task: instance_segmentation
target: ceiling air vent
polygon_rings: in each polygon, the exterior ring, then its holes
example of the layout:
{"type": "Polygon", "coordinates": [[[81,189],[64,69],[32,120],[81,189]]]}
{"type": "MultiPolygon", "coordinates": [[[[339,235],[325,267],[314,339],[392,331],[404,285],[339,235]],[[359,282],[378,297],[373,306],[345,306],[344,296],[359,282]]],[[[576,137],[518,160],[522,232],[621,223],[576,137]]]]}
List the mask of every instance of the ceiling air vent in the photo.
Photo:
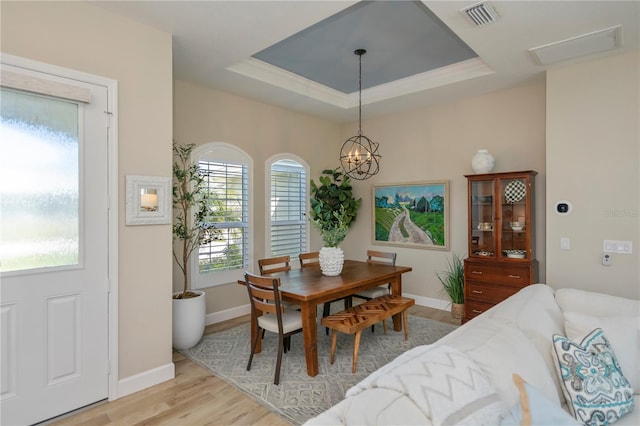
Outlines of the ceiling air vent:
{"type": "Polygon", "coordinates": [[[480,2],[482,3],[477,3],[459,10],[465,15],[476,25],[481,26],[495,22],[499,16],[493,8],[488,2],[480,2]]]}
{"type": "Polygon", "coordinates": [[[529,49],[537,61],[542,65],[546,65],[576,58],[608,51],[621,47],[622,37],[622,25],[613,27],[581,35],[571,38],[553,43],[529,49]]]}

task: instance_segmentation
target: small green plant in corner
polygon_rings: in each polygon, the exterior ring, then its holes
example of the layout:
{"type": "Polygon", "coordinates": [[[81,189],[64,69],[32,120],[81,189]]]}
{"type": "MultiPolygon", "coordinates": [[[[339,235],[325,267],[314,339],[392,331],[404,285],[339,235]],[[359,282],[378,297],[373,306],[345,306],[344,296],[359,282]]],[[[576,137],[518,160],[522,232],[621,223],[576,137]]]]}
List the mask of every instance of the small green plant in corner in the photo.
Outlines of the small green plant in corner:
{"type": "Polygon", "coordinates": [[[311,203],[310,220],[321,234],[326,247],[337,247],[345,238],[349,229],[356,218],[362,199],[355,199],[349,177],[337,169],[326,169],[319,178],[319,186],[312,180],[310,181],[311,191],[310,205],[311,203]]]}
{"type": "Polygon", "coordinates": [[[463,262],[460,256],[453,254],[451,259],[447,259],[447,269],[441,272],[437,272],[436,275],[443,287],[443,291],[448,295],[454,304],[464,304],[464,271],[463,262]]]}
{"type": "Polygon", "coordinates": [[[213,226],[209,225],[206,221],[210,200],[209,194],[205,187],[206,182],[196,163],[192,162],[191,157],[195,144],[179,145],[174,140],[173,147],[174,160],[173,165],[173,207],[175,213],[173,227],[174,242],[173,247],[173,256],[183,275],[183,291],[174,295],[175,299],[195,297],[198,295],[190,291],[190,280],[189,267],[192,253],[201,245],[209,243],[213,240],[216,230],[213,226]]]}

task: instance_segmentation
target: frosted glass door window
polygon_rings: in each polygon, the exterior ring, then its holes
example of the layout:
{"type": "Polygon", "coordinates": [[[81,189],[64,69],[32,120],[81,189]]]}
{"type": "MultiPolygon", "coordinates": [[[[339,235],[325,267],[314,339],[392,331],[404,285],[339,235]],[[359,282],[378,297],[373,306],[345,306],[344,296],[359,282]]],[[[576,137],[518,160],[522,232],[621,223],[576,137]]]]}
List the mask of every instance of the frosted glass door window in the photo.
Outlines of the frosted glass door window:
{"type": "Polygon", "coordinates": [[[0,95],[1,107],[0,112],[0,243],[0,272],[21,271],[39,268],[73,266],[79,263],[80,202],[79,197],[79,107],[76,103],[3,88],[0,95]]]}

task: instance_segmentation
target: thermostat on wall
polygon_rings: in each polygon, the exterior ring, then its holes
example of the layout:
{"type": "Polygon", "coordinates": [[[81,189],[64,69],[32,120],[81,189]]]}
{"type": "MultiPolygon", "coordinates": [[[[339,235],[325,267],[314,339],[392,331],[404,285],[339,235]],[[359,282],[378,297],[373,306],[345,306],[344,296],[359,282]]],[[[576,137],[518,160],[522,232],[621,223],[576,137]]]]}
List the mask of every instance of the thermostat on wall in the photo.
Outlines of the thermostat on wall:
{"type": "Polygon", "coordinates": [[[568,215],[572,213],[573,207],[571,202],[564,200],[560,200],[555,203],[554,210],[558,215],[568,215]]]}

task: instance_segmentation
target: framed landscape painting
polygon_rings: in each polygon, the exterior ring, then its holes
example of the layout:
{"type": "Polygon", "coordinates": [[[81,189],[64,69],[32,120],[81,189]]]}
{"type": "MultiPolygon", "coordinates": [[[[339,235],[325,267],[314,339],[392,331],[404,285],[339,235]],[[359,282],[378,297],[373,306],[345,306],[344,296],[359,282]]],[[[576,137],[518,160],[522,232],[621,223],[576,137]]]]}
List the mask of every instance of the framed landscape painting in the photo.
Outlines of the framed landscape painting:
{"type": "Polygon", "coordinates": [[[448,218],[449,214],[449,181],[444,180],[415,183],[372,186],[373,212],[373,243],[378,244],[425,249],[448,250],[449,244],[448,218]]]}

